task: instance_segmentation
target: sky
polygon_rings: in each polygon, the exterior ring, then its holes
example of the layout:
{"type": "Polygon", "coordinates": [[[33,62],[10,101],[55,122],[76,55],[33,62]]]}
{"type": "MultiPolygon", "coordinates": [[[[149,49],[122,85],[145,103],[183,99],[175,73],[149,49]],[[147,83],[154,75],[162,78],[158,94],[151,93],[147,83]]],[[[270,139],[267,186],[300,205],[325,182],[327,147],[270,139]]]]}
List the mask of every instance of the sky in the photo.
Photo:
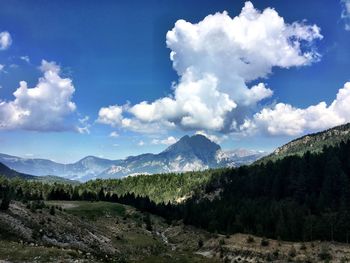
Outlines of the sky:
{"type": "Polygon", "coordinates": [[[225,149],[243,148],[269,151],[297,137],[345,123],[350,121],[350,0],[317,0],[301,1],[261,0],[257,1],[219,0],[184,1],[180,0],[86,1],[34,1],[0,0],[0,152],[28,158],[46,158],[65,163],[74,162],[88,155],[116,159],[147,152],[158,153],[184,135],[203,134],[217,142],[225,149]]]}

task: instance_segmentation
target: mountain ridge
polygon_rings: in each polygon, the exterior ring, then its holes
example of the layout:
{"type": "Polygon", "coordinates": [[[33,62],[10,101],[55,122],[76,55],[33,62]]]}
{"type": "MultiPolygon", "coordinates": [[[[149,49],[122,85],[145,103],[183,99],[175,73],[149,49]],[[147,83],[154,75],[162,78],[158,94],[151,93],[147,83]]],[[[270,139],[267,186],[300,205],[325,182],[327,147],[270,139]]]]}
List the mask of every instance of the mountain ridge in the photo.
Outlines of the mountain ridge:
{"type": "Polygon", "coordinates": [[[122,177],[128,175],[130,175],[177,172],[178,173],[190,171],[197,171],[212,168],[230,167],[237,166],[244,164],[249,164],[256,160],[265,154],[256,152],[249,154],[250,158],[236,156],[238,155],[222,151],[220,146],[203,135],[197,134],[192,136],[185,135],[178,141],[161,152],[157,154],[145,154],[129,157],[120,165],[113,166],[99,175],[99,178],[109,178],[112,176],[122,177]]]}
{"type": "Polygon", "coordinates": [[[161,152],[156,154],[150,153],[146,153],[134,156],[129,156],[124,159],[112,160],[101,158],[91,155],[85,157],[73,163],[67,164],[61,164],[50,160],[42,159],[31,159],[18,157],[4,154],[0,154],[0,161],[16,171],[40,176],[53,175],[75,180],[84,181],[97,178],[118,178],[131,175],[175,172],[196,171],[211,168],[227,167],[238,166],[244,164],[250,164],[265,154],[256,151],[250,153],[246,156],[242,157],[231,151],[223,151],[219,145],[202,135],[197,134],[192,136],[185,135],[175,143],[171,145],[161,152]]]}
{"type": "Polygon", "coordinates": [[[321,152],[324,146],[333,146],[342,142],[346,141],[350,139],[350,123],[337,126],[318,132],[305,135],[295,139],[277,148],[270,154],[256,161],[256,163],[264,163],[270,161],[274,161],[288,156],[295,155],[304,155],[307,151],[314,152],[321,152]]]}
{"type": "Polygon", "coordinates": [[[14,178],[18,177],[24,179],[34,179],[37,177],[27,174],[20,173],[12,169],[11,169],[2,163],[0,163],[0,176],[5,176],[7,178],[14,178]]]}

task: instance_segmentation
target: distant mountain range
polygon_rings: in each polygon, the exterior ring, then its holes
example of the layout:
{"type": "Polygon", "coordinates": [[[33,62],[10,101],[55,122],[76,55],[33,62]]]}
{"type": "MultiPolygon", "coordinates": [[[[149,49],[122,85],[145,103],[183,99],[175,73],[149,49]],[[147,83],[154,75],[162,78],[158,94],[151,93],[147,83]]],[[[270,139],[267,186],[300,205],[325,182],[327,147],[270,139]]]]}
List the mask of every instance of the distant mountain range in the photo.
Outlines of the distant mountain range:
{"type": "Polygon", "coordinates": [[[28,159],[4,154],[0,154],[0,162],[13,169],[21,173],[30,174],[40,176],[53,175],[75,180],[84,181],[97,178],[117,178],[139,174],[148,174],[174,172],[195,171],[211,168],[228,167],[233,167],[251,163],[264,156],[266,152],[255,151],[240,149],[232,151],[223,151],[219,145],[213,142],[203,135],[195,135],[193,136],[185,136],[162,152],[158,154],[153,154],[149,153],[136,156],[131,156],[121,160],[112,160],[104,159],[93,156],[88,156],[75,163],[69,164],[63,164],[44,159],[28,159]]]}
{"type": "Polygon", "coordinates": [[[258,160],[257,163],[272,161],[278,160],[288,156],[295,155],[303,155],[308,151],[312,153],[317,152],[321,152],[324,146],[333,146],[350,139],[350,123],[338,126],[329,129],[324,131],[303,136],[288,143],[282,146],[277,148],[274,152],[258,160]]]}
{"type": "Polygon", "coordinates": [[[37,177],[31,175],[20,173],[12,169],[11,169],[5,165],[1,163],[0,164],[0,175],[8,178],[12,178],[19,177],[23,179],[34,179],[37,177]]]}
{"type": "Polygon", "coordinates": [[[42,182],[47,183],[59,183],[70,184],[74,185],[75,184],[79,184],[79,182],[77,181],[71,180],[64,178],[56,176],[37,176],[21,173],[11,169],[2,163],[0,163],[0,176],[3,176],[10,179],[17,178],[19,178],[27,180],[33,180],[42,182]]]}

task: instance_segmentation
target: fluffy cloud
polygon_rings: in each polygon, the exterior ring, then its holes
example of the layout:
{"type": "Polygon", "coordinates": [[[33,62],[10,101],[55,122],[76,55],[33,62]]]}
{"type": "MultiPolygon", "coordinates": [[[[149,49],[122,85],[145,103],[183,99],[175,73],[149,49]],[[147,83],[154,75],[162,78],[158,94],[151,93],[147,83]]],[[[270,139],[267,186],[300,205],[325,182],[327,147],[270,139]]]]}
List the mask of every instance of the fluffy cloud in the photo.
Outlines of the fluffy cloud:
{"type": "Polygon", "coordinates": [[[0,50],[4,50],[8,48],[12,43],[12,39],[10,33],[6,31],[2,32],[0,32],[0,50]]]}
{"type": "Polygon", "coordinates": [[[1,64],[0,65],[0,73],[4,72],[5,65],[1,64]]]}
{"type": "Polygon", "coordinates": [[[109,136],[113,138],[115,138],[119,137],[119,135],[116,131],[112,131],[114,132],[111,132],[109,136]]]}
{"type": "MultiPolygon", "coordinates": [[[[201,129],[222,132],[230,132],[241,124],[256,106],[261,101],[272,96],[274,92],[263,83],[249,87],[249,82],[267,77],[274,67],[287,68],[308,65],[319,60],[320,55],[315,51],[312,44],[314,40],[323,38],[317,25],[308,25],[304,22],[295,22],[289,25],[273,8],[268,8],[262,11],[256,10],[251,2],[246,2],[240,14],[235,17],[231,17],[225,12],[207,16],[197,24],[180,20],[176,22],[174,28],[166,34],[166,44],[171,51],[170,56],[174,68],[179,76],[179,81],[173,87],[174,93],[166,97],[150,102],[145,101],[123,109],[127,114],[131,114],[130,121],[141,125],[158,124],[179,127],[185,130],[196,130],[201,129]]],[[[115,126],[120,125],[123,118],[119,114],[115,120],[101,122],[115,126]]]]}
{"type": "Polygon", "coordinates": [[[344,21],[345,25],[345,29],[349,31],[350,31],[350,0],[341,0],[342,8],[342,12],[341,17],[344,21]]]}
{"type": "Polygon", "coordinates": [[[122,114],[123,110],[121,106],[116,105],[112,105],[114,106],[104,107],[99,110],[97,122],[110,125],[114,127],[120,125],[122,121],[122,114]]]}
{"type": "Polygon", "coordinates": [[[132,107],[128,110],[138,119],[145,122],[150,122],[166,120],[171,123],[175,123],[181,127],[195,129],[198,127],[206,129],[219,130],[224,126],[225,115],[236,107],[235,102],[230,99],[228,94],[222,93],[218,91],[218,79],[212,75],[207,74],[201,79],[194,79],[194,74],[190,71],[182,77],[181,81],[175,90],[175,95],[173,99],[168,97],[160,99],[152,103],[143,102],[132,107]]]}
{"type": "Polygon", "coordinates": [[[43,77],[40,78],[37,84],[34,88],[28,88],[27,82],[21,80],[20,86],[13,94],[15,98],[11,101],[4,101],[0,100],[0,129],[18,129],[42,131],[58,131],[72,128],[67,126],[64,121],[66,117],[75,111],[76,106],[72,99],[73,94],[75,90],[71,79],[60,77],[60,67],[54,62],[48,62],[43,59],[40,69],[43,73],[43,77]]]}
{"type": "Polygon", "coordinates": [[[170,145],[176,143],[178,139],[174,138],[176,137],[170,136],[164,139],[153,139],[151,143],[154,144],[159,145],[157,144],[170,145]]]}
{"type": "Polygon", "coordinates": [[[266,108],[255,114],[252,120],[247,119],[244,124],[240,127],[241,131],[251,133],[260,131],[272,135],[288,135],[292,136],[299,135],[305,132],[321,130],[345,123],[350,122],[350,82],[346,82],[344,87],[339,90],[335,100],[328,106],[325,102],[320,102],[319,104],[310,106],[304,109],[296,108],[288,104],[280,103],[276,104],[273,108],[266,108]]]}
{"type": "Polygon", "coordinates": [[[80,125],[76,127],[77,132],[79,132],[81,134],[90,134],[90,130],[91,124],[89,122],[90,117],[89,116],[85,116],[85,117],[78,119],[80,125]]]}
{"type": "Polygon", "coordinates": [[[29,56],[20,56],[20,59],[28,63],[30,63],[30,59],[29,56]]]}

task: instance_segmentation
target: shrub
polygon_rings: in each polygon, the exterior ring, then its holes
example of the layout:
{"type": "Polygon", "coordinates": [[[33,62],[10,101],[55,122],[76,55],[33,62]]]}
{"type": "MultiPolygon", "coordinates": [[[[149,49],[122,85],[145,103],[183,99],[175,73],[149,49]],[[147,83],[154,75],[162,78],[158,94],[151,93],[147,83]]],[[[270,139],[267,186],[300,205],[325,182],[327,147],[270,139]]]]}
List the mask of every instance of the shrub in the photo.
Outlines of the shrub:
{"type": "Polygon", "coordinates": [[[307,248],[305,244],[303,242],[300,247],[300,250],[306,250],[307,248]]]}
{"type": "Polygon", "coordinates": [[[279,255],[279,250],[277,249],[275,249],[272,254],[273,254],[275,260],[276,259],[277,259],[279,255]]]}
{"type": "Polygon", "coordinates": [[[0,206],[0,210],[8,210],[10,203],[11,200],[10,193],[9,189],[8,189],[4,191],[2,200],[0,206]]]}
{"type": "Polygon", "coordinates": [[[327,246],[322,246],[318,255],[319,259],[323,260],[324,261],[328,261],[332,259],[332,255],[330,254],[329,249],[327,246]]]}
{"type": "Polygon", "coordinates": [[[199,239],[198,242],[198,248],[202,248],[204,244],[202,239],[199,239]]]}
{"type": "Polygon", "coordinates": [[[268,246],[269,246],[269,241],[267,239],[263,238],[262,238],[261,242],[261,246],[265,247],[268,246]]]}
{"type": "Polygon", "coordinates": [[[246,240],[247,243],[254,243],[255,241],[253,237],[252,236],[248,236],[246,240]]]}
{"type": "Polygon", "coordinates": [[[53,206],[52,205],[49,212],[51,215],[55,215],[55,207],[53,206]]]}
{"type": "Polygon", "coordinates": [[[288,253],[289,257],[294,258],[296,255],[296,248],[295,250],[294,245],[289,251],[288,253]]]}

